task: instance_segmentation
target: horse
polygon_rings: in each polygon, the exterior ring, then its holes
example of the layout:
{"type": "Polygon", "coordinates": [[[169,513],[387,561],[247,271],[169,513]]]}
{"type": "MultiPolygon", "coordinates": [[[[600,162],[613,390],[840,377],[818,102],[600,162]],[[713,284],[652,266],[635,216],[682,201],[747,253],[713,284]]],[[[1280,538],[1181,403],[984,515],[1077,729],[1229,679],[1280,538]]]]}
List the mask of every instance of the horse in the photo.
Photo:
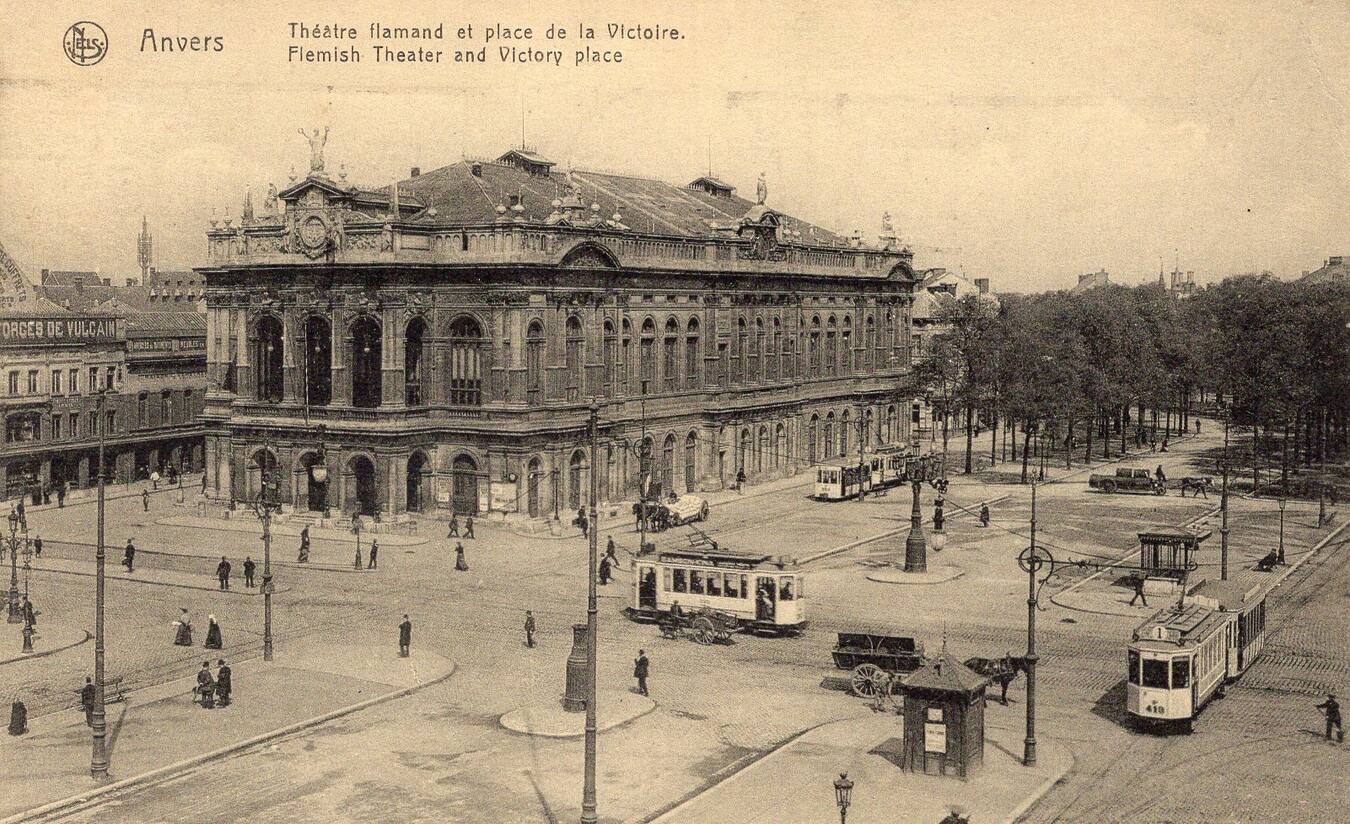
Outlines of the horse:
{"type": "Polygon", "coordinates": [[[1207,476],[1182,477],[1180,491],[1182,498],[1186,497],[1186,494],[1189,490],[1193,496],[1202,496],[1207,499],[1208,498],[1207,491],[1213,487],[1213,479],[1207,476]]]}
{"type": "Polygon", "coordinates": [[[1027,661],[1025,657],[1008,654],[1000,658],[990,658],[972,657],[963,662],[966,667],[998,684],[1001,689],[1000,701],[1003,705],[1007,705],[1007,690],[1009,685],[1017,676],[1019,672],[1026,672],[1028,668],[1027,661]]]}

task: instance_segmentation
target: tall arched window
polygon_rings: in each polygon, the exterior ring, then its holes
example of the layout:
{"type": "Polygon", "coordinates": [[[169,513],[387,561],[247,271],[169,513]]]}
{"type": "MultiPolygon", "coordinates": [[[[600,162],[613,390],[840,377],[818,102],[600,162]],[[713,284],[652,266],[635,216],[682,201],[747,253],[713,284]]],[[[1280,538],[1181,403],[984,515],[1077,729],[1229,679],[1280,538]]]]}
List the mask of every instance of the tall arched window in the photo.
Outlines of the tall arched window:
{"type": "Polygon", "coordinates": [[[796,360],[796,352],[793,334],[784,334],[783,338],[782,359],[781,363],[782,367],[782,376],[788,379],[794,379],[798,371],[796,360]]]}
{"type": "Polygon", "coordinates": [[[281,321],[274,316],[266,315],[259,318],[255,327],[254,354],[255,382],[256,396],[258,400],[276,403],[283,399],[284,391],[284,335],[281,321]]]}
{"type": "Polygon", "coordinates": [[[685,384],[687,388],[693,389],[698,387],[700,376],[699,325],[697,318],[691,317],[687,325],[685,347],[685,384]]]}
{"type": "Polygon", "coordinates": [[[835,317],[832,315],[827,319],[825,339],[824,375],[834,375],[837,370],[837,325],[835,317]]]}
{"type": "Polygon", "coordinates": [[[762,473],[765,468],[765,461],[770,449],[769,440],[769,432],[767,426],[761,425],[759,429],[758,438],[758,446],[755,457],[755,469],[756,473],[762,473]]]}
{"type": "Polygon", "coordinates": [[[526,341],[526,386],[528,403],[535,406],[542,401],[544,352],[545,342],[543,326],[539,320],[533,320],[527,328],[526,341]]]}
{"type": "Polygon", "coordinates": [[[899,439],[897,412],[895,405],[892,405],[887,407],[886,416],[886,435],[888,442],[894,442],[899,439]]]}
{"type": "Polygon", "coordinates": [[[656,330],[654,320],[649,317],[644,320],[641,330],[639,362],[641,378],[641,395],[649,395],[654,391],[656,362],[655,345],[656,330]]]}
{"type": "Polygon", "coordinates": [[[824,454],[827,459],[834,457],[835,453],[834,450],[835,444],[834,440],[835,428],[835,416],[833,410],[827,414],[824,424],[823,431],[824,454]]]}
{"type": "Polygon", "coordinates": [[[781,468],[786,465],[787,453],[787,442],[786,429],[784,424],[780,423],[776,426],[773,451],[773,464],[775,468],[781,468]]]}
{"type": "Polygon", "coordinates": [[[616,376],[617,349],[618,341],[617,334],[612,320],[606,319],[603,325],[603,372],[604,392],[605,396],[613,396],[615,390],[616,376]]]}
{"type": "Polygon", "coordinates": [[[894,315],[893,310],[888,308],[885,312],[882,333],[882,340],[879,350],[879,368],[886,368],[890,366],[896,343],[894,324],[894,315]]]}
{"type": "Polygon", "coordinates": [[[663,494],[668,494],[675,490],[675,482],[676,440],[674,434],[668,434],[663,443],[661,472],[662,488],[663,494]]]}
{"type": "Polygon", "coordinates": [[[755,318],[755,340],[752,351],[751,370],[753,380],[762,382],[765,378],[767,369],[765,353],[765,345],[766,337],[764,323],[762,318],[755,318]]]}
{"type": "Polygon", "coordinates": [[[813,316],[810,323],[810,329],[808,339],[808,378],[818,378],[821,374],[821,332],[819,316],[813,316]]]}
{"type": "Polygon", "coordinates": [[[306,342],[305,346],[306,358],[305,376],[306,380],[305,395],[308,404],[318,406],[328,405],[331,401],[331,343],[332,337],[331,326],[328,320],[318,315],[310,315],[305,322],[306,342]]]}
{"type": "Polygon", "coordinates": [[[363,316],[351,325],[352,347],[351,357],[352,369],[352,402],[354,407],[373,408],[382,404],[382,378],[381,373],[382,351],[382,332],[380,324],[371,316],[363,316]]]}
{"type": "Polygon", "coordinates": [[[735,340],[736,349],[733,353],[733,376],[732,380],[734,384],[742,384],[745,380],[744,364],[748,354],[748,335],[746,319],[742,316],[737,319],[737,334],[735,340]]]}
{"type": "Polygon", "coordinates": [[[481,355],[483,343],[480,325],[472,317],[462,316],[453,320],[449,328],[450,342],[450,354],[448,403],[453,406],[480,406],[482,397],[481,388],[482,372],[481,355]]]}
{"type": "Polygon", "coordinates": [[[819,417],[817,414],[813,414],[810,419],[807,431],[807,439],[808,465],[815,465],[819,460],[818,441],[819,417]]]}
{"type": "Polygon", "coordinates": [[[845,375],[851,374],[853,369],[852,332],[852,324],[851,317],[847,315],[843,317],[841,336],[841,343],[842,365],[841,373],[845,375]]]}
{"type": "Polygon", "coordinates": [[[769,351],[769,367],[770,379],[776,381],[782,376],[781,363],[782,344],[781,321],[777,315],[772,318],[772,334],[769,351]]]}
{"type": "Polygon", "coordinates": [[[850,412],[846,409],[841,416],[838,436],[839,438],[839,456],[846,457],[851,454],[849,446],[850,438],[850,428],[852,424],[850,412]]]}
{"type": "Polygon", "coordinates": [[[629,319],[623,318],[621,326],[622,330],[621,345],[621,358],[618,367],[619,394],[625,395],[629,393],[633,366],[632,335],[632,327],[629,319]]]}
{"type": "Polygon", "coordinates": [[[566,397],[567,401],[576,401],[580,396],[583,383],[582,368],[582,359],[583,335],[581,321],[577,316],[568,316],[565,325],[565,367],[566,397]]]}
{"type": "Polygon", "coordinates": [[[748,459],[751,446],[751,434],[749,429],[746,428],[741,431],[737,454],[737,470],[749,473],[749,468],[748,459]]]}
{"type": "Polygon", "coordinates": [[[408,324],[405,331],[405,403],[409,406],[423,406],[427,400],[423,391],[424,371],[424,341],[426,321],[420,316],[412,319],[408,324]]]}
{"type": "Polygon", "coordinates": [[[862,436],[862,443],[865,445],[872,445],[874,435],[876,444],[882,443],[881,432],[879,427],[875,427],[873,410],[870,406],[865,409],[862,436]]]}
{"type": "Polygon", "coordinates": [[[697,438],[695,432],[691,431],[686,436],[684,448],[684,479],[686,492],[694,492],[696,487],[697,438]]]}
{"type": "Polygon", "coordinates": [[[662,364],[663,384],[665,392],[673,392],[678,389],[679,365],[677,358],[679,327],[678,321],[673,317],[669,317],[665,325],[662,346],[662,364]]]}
{"type": "Polygon", "coordinates": [[[864,342],[864,369],[870,373],[874,368],[876,362],[875,353],[877,346],[875,325],[873,316],[869,314],[865,319],[864,342]]]}

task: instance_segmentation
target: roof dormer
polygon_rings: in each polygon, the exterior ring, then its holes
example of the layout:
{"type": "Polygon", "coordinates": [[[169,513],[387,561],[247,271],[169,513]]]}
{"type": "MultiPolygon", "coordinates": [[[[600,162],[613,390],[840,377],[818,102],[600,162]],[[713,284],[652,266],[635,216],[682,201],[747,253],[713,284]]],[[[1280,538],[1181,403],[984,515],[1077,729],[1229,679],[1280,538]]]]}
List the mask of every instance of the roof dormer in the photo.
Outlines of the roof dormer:
{"type": "Polygon", "coordinates": [[[709,175],[704,175],[688,183],[687,188],[698,190],[719,197],[732,197],[735,191],[734,187],[709,175]]]}
{"type": "Polygon", "coordinates": [[[510,150],[498,158],[497,162],[507,165],[515,166],[524,170],[531,175],[545,177],[549,176],[552,167],[556,164],[533,151],[528,149],[521,148],[510,150]]]}

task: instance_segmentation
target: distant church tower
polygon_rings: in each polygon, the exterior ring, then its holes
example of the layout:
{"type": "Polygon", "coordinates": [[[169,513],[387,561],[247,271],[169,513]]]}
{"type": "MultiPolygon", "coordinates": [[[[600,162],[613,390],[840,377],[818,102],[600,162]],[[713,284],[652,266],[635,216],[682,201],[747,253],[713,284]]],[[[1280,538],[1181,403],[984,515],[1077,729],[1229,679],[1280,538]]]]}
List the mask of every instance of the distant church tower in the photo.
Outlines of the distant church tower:
{"type": "Polygon", "coordinates": [[[141,285],[147,285],[152,258],[152,238],[148,226],[147,218],[143,214],[142,228],[138,240],[138,252],[139,264],[142,272],[141,285]]]}

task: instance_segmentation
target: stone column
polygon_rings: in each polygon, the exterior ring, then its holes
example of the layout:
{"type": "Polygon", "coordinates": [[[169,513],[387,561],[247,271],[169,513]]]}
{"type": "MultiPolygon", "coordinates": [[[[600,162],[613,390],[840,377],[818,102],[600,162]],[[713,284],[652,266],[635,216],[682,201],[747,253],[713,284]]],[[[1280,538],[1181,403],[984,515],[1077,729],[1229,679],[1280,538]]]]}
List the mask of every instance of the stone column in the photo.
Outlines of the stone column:
{"type": "Polygon", "coordinates": [[[237,349],[237,367],[236,372],[237,394],[241,399],[256,399],[255,383],[248,336],[247,309],[240,308],[233,311],[235,340],[237,349]]]}
{"type": "Polygon", "coordinates": [[[401,307],[387,308],[381,313],[382,341],[382,357],[381,361],[382,393],[381,406],[392,406],[401,407],[406,405],[405,383],[406,341],[405,331],[406,325],[403,321],[403,311],[401,307]]]}
{"type": "Polygon", "coordinates": [[[349,333],[350,316],[343,311],[332,318],[331,330],[332,334],[330,362],[332,405],[350,406],[353,398],[350,374],[350,364],[352,339],[349,333]]]}

